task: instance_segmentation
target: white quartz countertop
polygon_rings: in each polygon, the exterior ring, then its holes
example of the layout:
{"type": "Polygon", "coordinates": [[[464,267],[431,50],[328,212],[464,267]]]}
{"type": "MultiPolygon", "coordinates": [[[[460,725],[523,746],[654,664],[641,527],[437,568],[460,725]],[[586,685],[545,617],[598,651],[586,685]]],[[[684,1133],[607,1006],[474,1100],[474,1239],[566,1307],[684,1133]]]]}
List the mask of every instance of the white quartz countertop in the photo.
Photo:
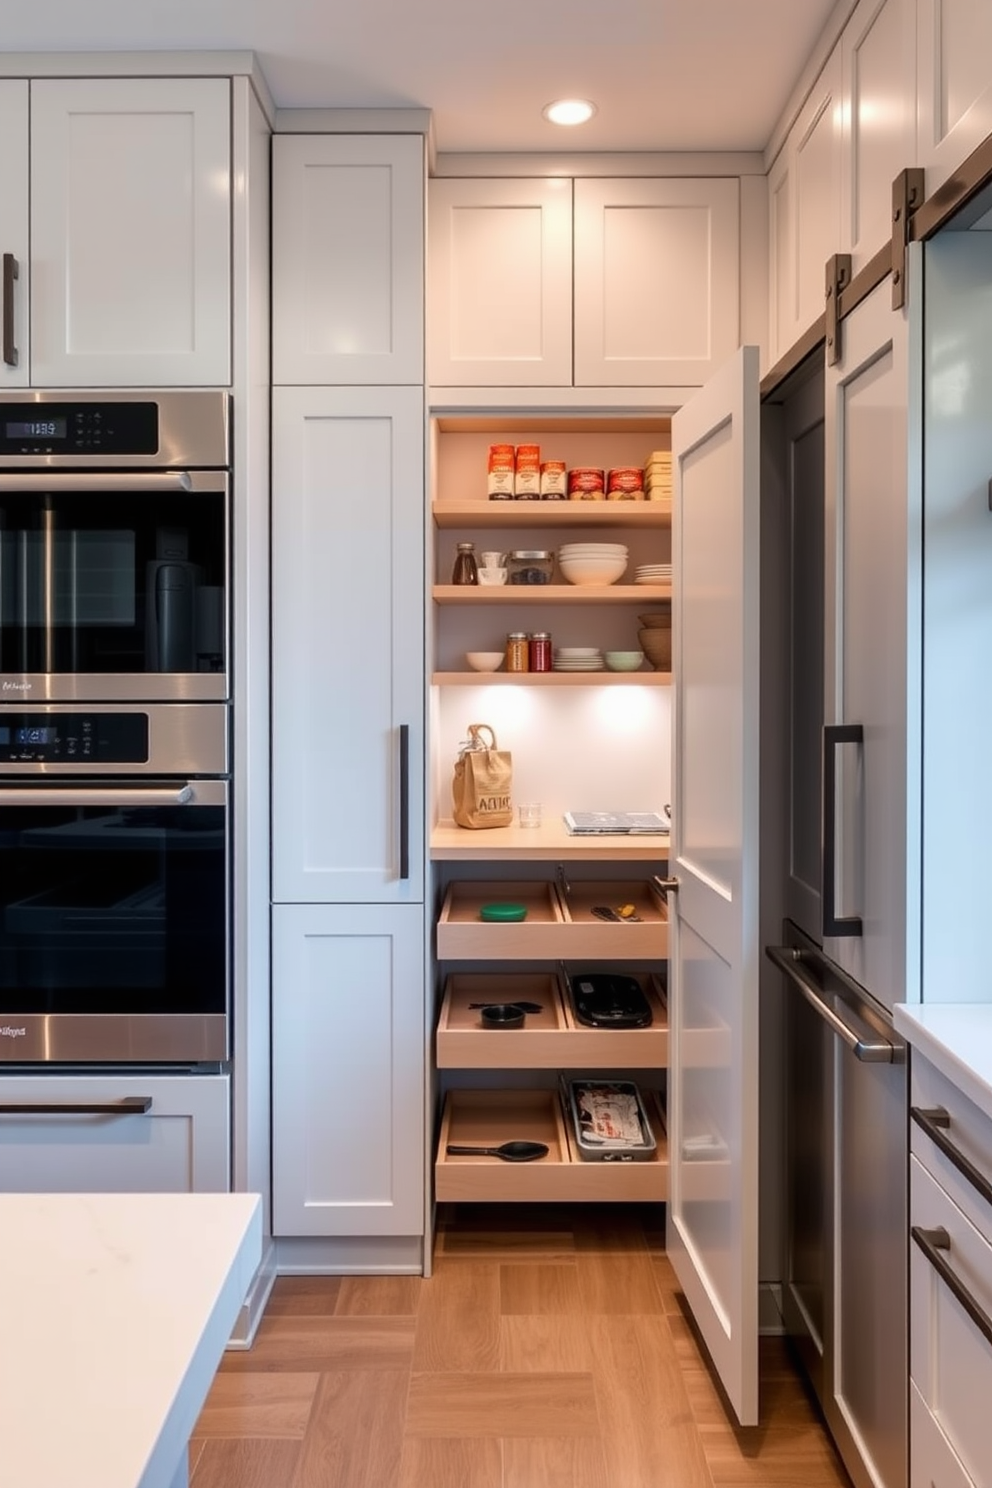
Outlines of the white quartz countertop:
{"type": "Polygon", "coordinates": [[[893,1011],[895,1027],[905,1039],[950,1080],[959,1090],[992,1119],[992,1004],[897,1004],[893,1011]]]}
{"type": "Polygon", "coordinates": [[[0,1488],[170,1488],[261,1255],[261,1204],[257,1195],[243,1194],[0,1194],[0,1488]]]}

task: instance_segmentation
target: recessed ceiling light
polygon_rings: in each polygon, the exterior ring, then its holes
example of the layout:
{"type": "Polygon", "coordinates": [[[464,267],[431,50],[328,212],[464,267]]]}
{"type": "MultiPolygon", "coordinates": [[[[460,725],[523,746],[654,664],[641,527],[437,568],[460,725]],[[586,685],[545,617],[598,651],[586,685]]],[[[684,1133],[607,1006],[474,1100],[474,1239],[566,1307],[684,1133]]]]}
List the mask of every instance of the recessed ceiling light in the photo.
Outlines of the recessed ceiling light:
{"type": "Polygon", "coordinates": [[[577,99],[565,99],[551,102],[542,110],[543,116],[553,123],[560,125],[572,126],[587,122],[596,112],[595,105],[587,100],[577,99]]]}

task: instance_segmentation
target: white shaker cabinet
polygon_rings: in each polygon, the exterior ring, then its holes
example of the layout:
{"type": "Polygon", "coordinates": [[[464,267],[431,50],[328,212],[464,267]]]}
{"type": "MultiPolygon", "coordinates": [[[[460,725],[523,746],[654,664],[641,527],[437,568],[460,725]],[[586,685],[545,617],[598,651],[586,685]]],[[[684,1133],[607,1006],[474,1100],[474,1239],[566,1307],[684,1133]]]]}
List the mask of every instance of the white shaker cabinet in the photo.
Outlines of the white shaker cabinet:
{"type": "Polygon", "coordinates": [[[214,78],[74,79],[37,80],[30,84],[30,225],[29,280],[17,286],[22,295],[30,284],[30,345],[21,348],[32,386],[224,385],[230,382],[230,158],[231,112],[229,80],[214,78]]]}
{"type": "Polygon", "coordinates": [[[992,132],[992,72],[988,63],[992,48],[992,7],[974,0],[917,0],[918,64],[917,163],[926,169],[926,195],[932,195],[992,132]]]}
{"type": "Polygon", "coordinates": [[[273,397],[272,720],[273,899],[278,903],[413,902],[423,898],[424,583],[424,415],[422,387],[392,388],[275,388],[273,397]]]}
{"type": "Polygon", "coordinates": [[[685,178],[677,179],[584,179],[574,182],[574,382],[576,386],[701,386],[738,349],[740,317],[739,184],[737,178],[685,178]]]}
{"type": "Polygon", "coordinates": [[[307,1237],[421,1236],[424,1224],[424,1049],[424,906],[279,906],[273,911],[273,1229],[276,1236],[307,1237]]]}
{"type": "Polygon", "coordinates": [[[423,298],[425,169],[423,136],[281,135],[273,139],[273,383],[280,384],[424,384],[423,298]]]}
{"type": "Polygon", "coordinates": [[[137,1071],[131,1073],[6,1075],[0,1078],[0,1192],[226,1192],[230,1189],[231,1155],[230,1075],[153,1074],[137,1071]]]}
{"type": "Polygon", "coordinates": [[[28,208],[29,200],[28,145],[29,131],[28,104],[28,82],[19,80],[0,80],[0,250],[3,271],[0,283],[0,314],[3,330],[3,348],[0,354],[0,388],[26,386],[28,379],[27,336],[28,330],[29,256],[28,208]]]}
{"type": "Polygon", "coordinates": [[[568,386],[572,380],[572,182],[567,179],[483,179],[436,178],[429,181],[428,381],[435,386],[568,386]]]}

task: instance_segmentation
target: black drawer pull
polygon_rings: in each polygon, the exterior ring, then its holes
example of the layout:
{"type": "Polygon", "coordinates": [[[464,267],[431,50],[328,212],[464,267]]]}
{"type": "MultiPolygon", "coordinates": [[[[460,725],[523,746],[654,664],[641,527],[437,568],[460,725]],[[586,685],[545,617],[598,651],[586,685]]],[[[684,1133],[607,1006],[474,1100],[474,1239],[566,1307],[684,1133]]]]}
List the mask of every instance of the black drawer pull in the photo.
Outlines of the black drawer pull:
{"type": "Polygon", "coordinates": [[[0,1101],[0,1116],[16,1114],[109,1115],[145,1114],[152,1107],[152,1096],[132,1096],[114,1100],[84,1100],[60,1102],[46,1101],[0,1101]]]}
{"type": "Polygon", "coordinates": [[[950,1250],[951,1244],[948,1232],[942,1226],[930,1230],[915,1225],[911,1229],[912,1238],[987,1341],[992,1346],[992,1320],[955,1273],[941,1252],[950,1250]]]}
{"type": "Polygon", "coordinates": [[[923,1109],[911,1106],[911,1117],[987,1203],[992,1206],[992,1182],[951,1142],[944,1129],[950,1126],[950,1115],[944,1108],[923,1109]]]}

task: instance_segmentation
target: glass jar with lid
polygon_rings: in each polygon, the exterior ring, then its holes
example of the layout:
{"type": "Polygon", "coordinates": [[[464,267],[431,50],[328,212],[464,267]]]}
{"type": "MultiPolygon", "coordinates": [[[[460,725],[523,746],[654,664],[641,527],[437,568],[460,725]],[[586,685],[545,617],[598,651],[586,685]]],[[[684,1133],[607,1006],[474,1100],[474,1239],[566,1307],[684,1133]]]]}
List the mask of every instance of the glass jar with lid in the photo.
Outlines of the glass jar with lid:
{"type": "Polygon", "coordinates": [[[507,575],[507,583],[513,585],[541,585],[551,583],[554,570],[554,550],[515,550],[508,553],[506,561],[507,575]]]}

